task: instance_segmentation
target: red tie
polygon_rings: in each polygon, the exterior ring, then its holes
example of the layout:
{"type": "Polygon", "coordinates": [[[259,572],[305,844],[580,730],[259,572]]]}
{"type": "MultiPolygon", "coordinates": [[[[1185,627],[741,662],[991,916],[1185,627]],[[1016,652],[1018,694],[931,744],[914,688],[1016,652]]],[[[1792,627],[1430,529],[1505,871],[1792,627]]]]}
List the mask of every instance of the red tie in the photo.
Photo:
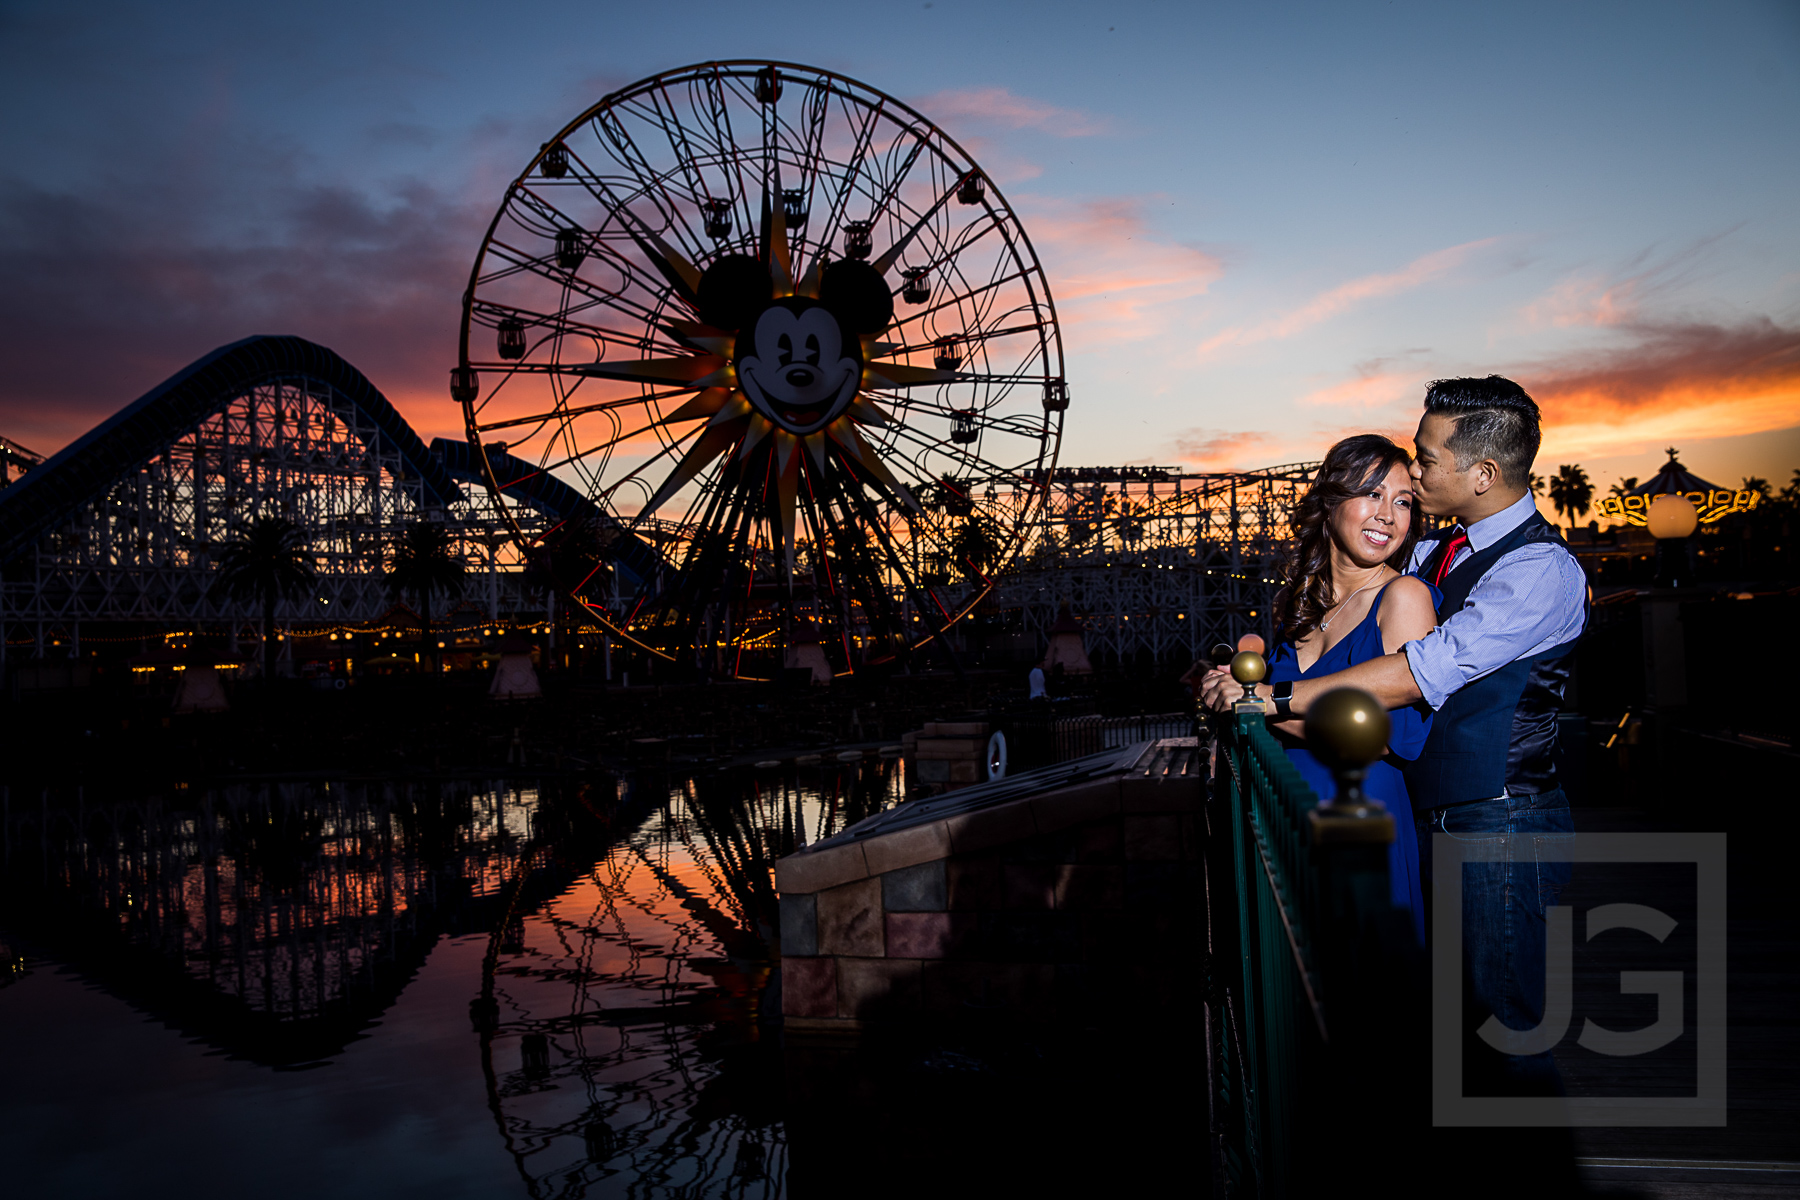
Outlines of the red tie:
{"type": "Polygon", "coordinates": [[[1441,585],[1457,555],[1463,547],[1470,543],[1465,529],[1458,528],[1449,540],[1444,553],[1439,562],[1432,582],[1434,586],[1441,585]]]}

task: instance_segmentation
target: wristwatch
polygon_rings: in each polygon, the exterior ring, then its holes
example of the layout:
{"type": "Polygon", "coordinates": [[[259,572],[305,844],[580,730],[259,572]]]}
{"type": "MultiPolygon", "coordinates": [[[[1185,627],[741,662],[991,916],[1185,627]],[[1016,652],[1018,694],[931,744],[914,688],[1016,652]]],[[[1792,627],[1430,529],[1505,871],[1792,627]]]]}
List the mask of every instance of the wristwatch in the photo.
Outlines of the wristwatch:
{"type": "Polygon", "coordinates": [[[1291,701],[1294,684],[1292,680],[1279,682],[1273,685],[1271,698],[1273,703],[1274,715],[1279,718],[1285,718],[1291,716],[1291,701]]]}

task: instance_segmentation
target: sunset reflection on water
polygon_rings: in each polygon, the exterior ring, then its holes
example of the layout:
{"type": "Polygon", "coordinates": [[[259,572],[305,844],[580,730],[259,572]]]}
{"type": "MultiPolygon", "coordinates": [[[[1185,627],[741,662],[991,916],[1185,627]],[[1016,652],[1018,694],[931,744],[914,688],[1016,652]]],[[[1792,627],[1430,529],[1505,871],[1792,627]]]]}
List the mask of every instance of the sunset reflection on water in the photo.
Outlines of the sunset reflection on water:
{"type": "MultiPolygon", "coordinates": [[[[301,782],[234,786],[170,805],[156,798],[52,797],[7,809],[9,861],[43,857],[43,877],[23,882],[15,870],[2,924],[27,948],[22,986],[0,990],[0,1026],[12,1011],[64,1046],[100,1042],[149,1015],[186,1036],[178,1048],[162,1041],[111,1069],[155,1097],[198,1069],[219,1076],[202,1102],[238,1114],[245,1088],[280,1122],[283,1145],[343,1143],[371,1089],[457,1109],[431,1118],[471,1158],[499,1150],[511,1159],[520,1195],[783,1196],[788,1163],[777,1057],[763,1002],[775,969],[773,859],[897,801],[905,785],[897,761],[870,760],[840,767],[522,784],[301,782]],[[57,990],[86,984],[81,1005],[56,1000],[57,990]],[[484,1113],[457,1100],[485,1095],[484,1113]]],[[[30,1052],[12,1059],[33,1120],[56,1136],[3,1144],[28,1180],[66,1181],[69,1165],[52,1157],[84,1122],[53,1058],[30,1052]],[[55,1112],[42,1098],[62,1094],[72,1110],[55,1112]]],[[[160,1162],[136,1140],[118,1178],[182,1180],[186,1195],[212,1195],[172,1145],[160,1162]]],[[[282,1170],[241,1143],[239,1181],[274,1195],[298,1194],[309,1169],[282,1170]]],[[[394,1194],[377,1180],[405,1174],[407,1150],[389,1135],[379,1152],[399,1157],[366,1179],[331,1180],[341,1194],[394,1194]]],[[[90,1138],[83,1153],[104,1163],[110,1149],[90,1138]]]]}

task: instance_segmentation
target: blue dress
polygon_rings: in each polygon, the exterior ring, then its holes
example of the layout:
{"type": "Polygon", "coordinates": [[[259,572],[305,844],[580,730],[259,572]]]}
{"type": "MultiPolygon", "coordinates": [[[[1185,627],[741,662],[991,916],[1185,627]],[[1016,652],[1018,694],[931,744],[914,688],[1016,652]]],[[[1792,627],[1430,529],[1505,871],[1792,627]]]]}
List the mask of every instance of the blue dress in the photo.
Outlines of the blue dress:
{"type": "MultiPolygon", "coordinates": [[[[1383,803],[1395,822],[1395,839],[1390,848],[1390,874],[1393,904],[1410,909],[1416,934],[1424,945],[1424,910],[1418,845],[1411,806],[1402,773],[1391,759],[1415,760],[1423,748],[1432,724],[1432,711],[1423,702],[1388,712],[1392,723],[1389,758],[1370,764],[1364,786],[1365,794],[1383,803]]],[[[1292,643],[1279,644],[1269,662],[1270,683],[1327,676],[1386,653],[1377,619],[1386,587],[1382,588],[1359,625],[1318,657],[1312,666],[1302,672],[1292,643]]],[[[1330,771],[1304,748],[1290,747],[1287,754],[1308,784],[1322,799],[1335,795],[1335,783],[1330,771]]],[[[1434,605],[1441,595],[1432,587],[1434,605]]]]}

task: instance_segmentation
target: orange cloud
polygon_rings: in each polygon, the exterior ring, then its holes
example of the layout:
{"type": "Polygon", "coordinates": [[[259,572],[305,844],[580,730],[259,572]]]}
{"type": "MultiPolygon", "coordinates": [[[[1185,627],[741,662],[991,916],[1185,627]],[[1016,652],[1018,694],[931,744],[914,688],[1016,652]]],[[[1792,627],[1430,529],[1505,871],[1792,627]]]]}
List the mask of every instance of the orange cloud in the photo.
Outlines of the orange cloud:
{"type": "Polygon", "coordinates": [[[1563,456],[1638,453],[1671,440],[1751,434],[1800,425],[1800,331],[1761,318],[1733,327],[1705,324],[1640,324],[1630,327],[1635,344],[1518,369],[1513,375],[1539,402],[1545,417],[1545,453],[1563,456]]]}
{"type": "Polygon", "coordinates": [[[943,90],[913,101],[913,107],[933,121],[989,122],[1009,129],[1033,129],[1063,137],[1091,136],[1108,131],[1110,123],[1077,110],[1066,109],[1012,93],[1006,87],[943,90]]]}
{"type": "Polygon", "coordinates": [[[1385,407],[1398,402],[1417,402],[1423,391],[1422,386],[1432,375],[1431,369],[1409,364],[1411,360],[1430,352],[1419,348],[1396,358],[1376,358],[1355,364],[1355,378],[1312,391],[1299,399],[1299,403],[1306,406],[1368,410],[1385,407]]]}
{"type": "Polygon", "coordinates": [[[1526,306],[1522,312],[1528,324],[1561,328],[1587,326],[1607,327],[1621,325],[1637,316],[1640,280],[1633,278],[1610,286],[1592,277],[1572,277],[1562,281],[1543,297],[1526,306]]]}
{"type": "Polygon", "coordinates": [[[1197,353],[1202,359],[1221,347],[1285,338],[1328,319],[1364,301],[1407,291],[1439,278],[1458,268],[1476,252],[1496,243],[1499,238],[1487,238],[1442,249],[1420,257],[1398,271],[1373,274],[1348,281],[1319,294],[1295,310],[1252,326],[1228,329],[1202,342],[1197,353]]]}
{"type": "Polygon", "coordinates": [[[1207,470],[1240,470],[1270,462],[1270,448],[1279,445],[1281,440],[1272,434],[1260,431],[1228,431],[1198,428],[1192,428],[1177,434],[1175,440],[1175,452],[1180,461],[1207,470]]]}
{"type": "Polygon", "coordinates": [[[1639,313],[1651,302],[1668,294],[1690,280],[1694,271],[1708,262],[1716,245],[1735,232],[1735,227],[1696,240],[1657,259],[1649,249],[1634,258],[1625,277],[1611,281],[1591,273],[1572,275],[1558,282],[1549,292],[1520,310],[1527,325],[1538,327],[1614,327],[1643,322],[1639,313]]]}
{"type": "Polygon", "coordinates": [[[1079,330],[1083,351],[1105,343],[1138,342],[1164,334],[1175,315],[1175,305],[1204,293],[1223,271],[1219,259],[1203,250],[1160,239],[1142,219],[1137,200],[1121,198],[1074,204],[1033,196],[1021,199],[1024,221],[1053,286],[1053,294],[1064,330],[1079,330]]]}

